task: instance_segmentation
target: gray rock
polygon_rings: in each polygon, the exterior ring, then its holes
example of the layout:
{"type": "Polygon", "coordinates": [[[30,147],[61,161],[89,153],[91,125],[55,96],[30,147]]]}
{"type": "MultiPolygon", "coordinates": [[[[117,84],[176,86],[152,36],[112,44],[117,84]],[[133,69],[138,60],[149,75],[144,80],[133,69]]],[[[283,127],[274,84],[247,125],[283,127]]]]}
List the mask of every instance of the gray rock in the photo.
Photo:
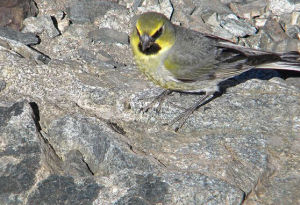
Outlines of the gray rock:
{"type": "Polygon", "coordinates": [[[126,33],[117,31],[112,29],[106,28],[101,28],[98,30],[96,30],[89,33],[89,38],[90,38],[95,42],[100,42],[98,41],[105,43],[115,43],[128,44],[129,40],[129,36],[126,33]]]}
{"type": "Polygon", "coordinates": [[[250,35],[254,35],[256,32],[257,31],[255,27],[248,23],[239,19],[230,17],[233,15],[229,15],[231,16],[228,16],[222,20],[221,21],[221,26],[232,34],[237,37],[244,37],[250,35]]]}
{"type": "Polygon", "coordinates": [[[220,26],[216,26],[218,27],[213,27],[212,30],[212,34],[219,37],[223,39],[225,39],[229,40],[233,42],[237,42],[236,39],[236,38],[232,33],[225,29],[220,26]]]}
{"type": "Polygon", "coordinates": [[[72,150],[66,154],[64,163],[63,165],[64,171],[68,176],[85,177],[90,177],[94,175],[94,174],[90,169],[88,165],[85,161],[83,156],[81,152],[77,150],[72,150]]]}
{"type": "Polygon", "coordinates": [[[22,33],[18,31],[16,31],[10,28],[6,27],[0,27],[0,35],[1,37],[16,41],[17,41],[26,45],[32,45],[37,44],[39,43],[39,39],[35,34],[31,33],[22,33]]]}
{"type": "Polygon", "coordinates": [[[216,27],[220,25],[220,21],[217,13],[213,13],[210,12],[206,13],[202,15],[202,19],[203,19],[205,23],[209,24],[216,27]]]}
{"type": "Polygon", "coordinates": [[[298,175],[298,174],[293,175],[295,174],[290,173],[287,177],[285,174],[278,175],[274,177],[271,181],[265,182],[264,181],[260,184],[257,187],[254,192],[249,199],[247,204],[256,203],[258,198],[259,199],[261,203],[266,204],[268,203],[273,204],[297,204],[299,201],[299,197],[295,194],[294,190],[298,190],[300,189],[299,182],[300,184],[300,179],[298,175]],[[267,197],[263,198],[258,195],[263,195],[267,197]],[[283,196],[277,199],[278,195],[283,196]]]}
{"type": "Polygon", "coordinates": [[[2,0],[0,3],[0,26],[9,27],[13,29],[18,31],[22,29],[24,19],[30,16],[36,16],[38,13],[38,9],[36,5],[34,0],[12,0],[14,1],[6,0],[2,0]]]}
{"type": "Polygon", "coordinates": [[[285,29],[285,32],[290,38],[299,39],[300,35],[300,26],[294,25],[287,25],[285,29]]]}
{"type": "Polygon", "coordinates": [[[0,159],[1,163],[0,174],[0,199],[2,204],[22,204],[25,198],[26,193],[30,192],[36,181],[36,176],[38,171],[41,167],[41,150],[35,122],[32,117],[32,111],[28,102],[22,101],[6,107],[0,106],[0,122],[1,144],[0,159]]]}
{"type": "Polygon", "coordinates": [[[30,17],[25,19],[24,22],[25,27],[24,27],[23,31],[28,32],[30,32],[38,34],[43,33],[41,32],[46,31],[47,35],[51,38],[53,38],[59,35],[60,35],[60,33],[57,28],[56,28],[52,19],[52,17],[48,16],[41,16],[37,17],[30,17]]]}
{"type": "Polygon", "coordinates": [[[219,0],[201,0],[203,1],[192,0],[193,4],[196,6],[196,10],[194,12],[198,14],[196,15],[201,15],[201,14],[206,12],[208,11],[212,11],[216,12],[220,14],[226,14],[231,13],[230,9],[225,5],[224,4],[220,4],[219,0]]]}
{"type": "Polygon", "coordinates": [[[124,9],[123,7],[112,1],[108,1],[86,0],[81,1],[79,0],[72,0],[69,7],[68,8],[67,12],[69,16],[71,21],[74,23],[92,23],[96,17],[104,15],[108,10],[113,9],[124,9]]]}
{"type": "Polygon", "coordinates": [[[5,89],[6,85],[6,82],[4,80],[0,80],[0,92],[5,89]]]}
{"type": "Polygon", "coordinates": [[[286,82],[298,88],[299,90],[300,88],[300,83],[298,78],[296,77],[291,77],[289,78],[285,81],[288,81],[286,82]]]}
{"type": "Polygon", "coordinates": [[[270,19],[265,23],[265,26],[263,28],[266,33],[271,37],[273,41],[277,42],[286,39],[287,36],[281,26],[277,21],[270,19]]]}
{"type": "Polygon", "coordinates": [[[166,17],[170,19],[172,16],[173,11],[174,11],[172,2],[169,0],[163,0],[159,1],[153,0],[146,0],[148,1],[143,1],[143,2],[140,7],[137,7],[136,9],[139,15],[140,14],[146,12],[153,11],[151,12],[156,12],[164,14],[166,17]]]}
{"type": "Polygon", "coordinates": [[[36,63],[41,64],[47,64],[49,63],[51,59],[46,55],[42,53],[37,50],[27,46],[20,42],[4,37],[0,36],[1,47],[12,53],[17,56],[20,57],[28,59],[33,59],[36,63]]]}
{"type": "Polygon", "coordinates": [[[300,9],[300,2],[298,0],[294,0],[295,5],[294,10],[294,11],[298,11],[299,13],[300,9]]]}
{"type": "Polygon", "coordinates": [[[27,203],[28,205],[33,204],[72,204],[76,205],[87,204],[92,204],[101,188],[98,184],[89,180],[85,180],[83,183],[77,184],[72,177],[60,176],[56,175],[52,175],[47,178],[43,180],[39,183],[37,188],[34,192],[29,195],[27,203]]]}
{"type": "Polygon", "coordinates": [[[262,29],[255,35],[247,38],[243,39],[240,40],[247,46],[256,49],[260,49],[270,51],[272,51],[272,48],[274,44],[271,37],[262,29]]]}
{"type": "Polygon", "coordinates": [[[85,61],[88,63],[89,63],[101,68],[105,68],[112,69],[117,67],[118,66],[116,62],[113,61],[112,57],[105,52],[104,51],[100,51],[96,54],[95,54],[88,50],[83,48],[80,48],[78,51],[79,56],[85,61]]]}
{"type": "Polygon", "coordinates": [[[258,28],[264,27],[267,21],[267,19],[263,18],[256,18],[255,21],[255,27],[258,28]]]}
{"type": "Polygon", "coordinates": [[[241,3],[245,1],[243,0],[220,0],[220,2],[224,4],[235,3],[241,3]]]}
{"type": "MultiPolygon", "coordinates": [[[[48,54],[53,59],[47,64],[37,63],[36,56],[27,51],[28,47],[19,42],[1,38],[0,61],[0,77],[7,85],[0,93],[1,110],[0,119],[0,157],[1,161],[0,172],[0,199],[3,204],[164,204],[274,204],[278,203],[295,204],[299,201],[299,158],[300,154],[299,135],[299,85],[297,75],[273,71],[252,70],[222,83],[225,92],[219,97],[196,110],[178,132],[174,132],[174,127],[165,125],[200,98],[200,95],[191,95],[180,93],[174,93],[167,97],[161,105],[161,111],[157,112],[156,106],[143,114],[141,109],[150,103],[162,90],[146,79],[134,65],[131,50],[128,44],[94,42],[89,38],[88,33],[98,28],[108,28],[129,33],[129,19],[136,14],[131,10],[132,2],[120,0],[119,4],[130,8],[126,10],[110,10],[103,17],[95,18],[93,24],[73,24],[57,38],[51,38],[41,35],[41,43],[33,48],[48,54]],[[7,106],[8,102],[20,102],[20,99],[30,99],[32,109],[26,103],[7,106]],[[119,63],[115,69],[107,69],[115,62],[119,63]],[[101,67],[101,62],[110,65],[101,67]]],[[[175,23],[191,28],[205,26],[202,31],[210,33],[209,26],[201,20],[205,15],[214,13],[222,18],[227,16],[232,11],[218,1],[192,1],[184,0],[190,7],[186,10],[181,9],[183,2],[173,0],[175,11],[178,10],[175,23]],[[195,2],[198,6],[194,13],[189,13],[195,2]]],[[[275,52],[274,41],[262,27],[255,35],[239,39],[240,43],[259,48],[264,45],[275,52]]],[[[62,8],[71,6],[75,1],[48,1],[36,0],[38,6],[45,16],[53,15],[62,8]]],[[[284,27],[293,23],[287,16],[281,15],[274,18],[284,27]]],[[[279,48],[289,45],[298,45],[298,40],[284,37],[279,48]]],[[[146,8],[148,3],[153,5],[156,1],[145,1],[135,12],[140,12],[139,8],[146,8]]],[[[270,14],[264,12],[259,18],[268,18],[270,14]]],[[[169,13],[170,5],[165,12],[169,13]]],[[[157,8],[161,5],[156,2],[157,8]]]]}
{"type": "Polygon", "coordinates": [[[283,40],[272,44],[271,47],[272,45],[272,50],[278,52],[284,52],[295,51],[299,51],[300,45],[300,44],[299,40],[288,38],[283,40]]]}
{"type": "Polygon", "coordinates": [[[191,14],[195,11],[196,7],[194,4],[192,0],[182,0],[184,1],[180,1],[172,2],[172,3],[174,7],[175,8],[174,13],[177,11],[181,11],[185,14],[191,15],[191,14]],[[176,4],[177,3],[179,4],[176,4]]]}
{"type": "Polygon", "coordinates": [[[295,8],[294,1],[292,0],[269,0],[268,3],[268,7],[271,12],[275,15],[279,15],[287,13],[291,13],[294,9],[295,8]]]}
{"type": "Polygon", "coordinates": [[[293,25],[299,25],[300,23],[300,12],[293,12],[291,16],[291,20],[290,24],[293,25]]]}
{"type": "Polygon", "coordinates": [[[265,9],[267,5],[267,1],[265,0],[255,0],[257,1],[244,2],[232,3],[229,5],[232,11],[238,16],[242,18],[246,18],[248,19],[262,15],[265,11],[265,9]]]}
{"type": "Polygon", "coordinates": [[[138,204],[214,204],[222,204],[222,202],[226,201],[231,204],[240,204],[243,199],[243,193],[239,190],[225,184],[221,181],[217,179],[213,180],[205,176],[197,175],[191,173],[189,174],[185,174],[172,172],[170,173],[165,173],[158,177],[152,174],[145,175],[137,174],[131,177],[130,188],[129,186],[126,195],[119,199],[116,203],[117,205],[138,204]],[[223,194],[221,190],[226,190],[227,195],[223,194]],[[204,195],[200,194],[201,191],[204,195]]]}
{"type": "Polygon", "coordinates": [[[155,167],[145,158],[136,156],[132,153],[130,151],[126,145],[117,141],[118,138],[116,134],[109,129],[106,125],[92,118],[87,118],[83,116],[67,116],[57,120],[52,123],[48,132],[48,139],[56,151],[56,153],[64,159],[69,152],[73,150],[77,150],[82,153],[86,162],[93,173],[98,174],[110,174],[115,173],[124,169],[133,169],[149,171],[155,167]]]}

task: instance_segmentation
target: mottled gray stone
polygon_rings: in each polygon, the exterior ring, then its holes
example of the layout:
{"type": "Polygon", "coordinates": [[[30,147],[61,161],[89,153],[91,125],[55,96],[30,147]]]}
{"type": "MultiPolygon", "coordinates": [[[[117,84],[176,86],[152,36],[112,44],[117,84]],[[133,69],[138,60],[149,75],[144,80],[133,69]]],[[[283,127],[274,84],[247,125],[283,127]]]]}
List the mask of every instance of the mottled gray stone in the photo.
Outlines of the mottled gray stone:
{"type": "MultiPolygon", "coordinates": [[[[173,172],[175,171],[169,171],[160,175],[152,174],[140,174],[121,172],[119,176],[115,176],[110,180],[111,186],[117,187],[115,186],[118,185],[120,191],[126,190],[125,194],[117,200],[116,205],[139,204],[146,204],[144,205],[153,204],[221,204],[225,201],[231,204],[240,204],[243,200],[244,195],[242,191],[217,179],[213,179],[200,174],[173,172]],[[118,182],[117,179],[123,180],[118,182]],[[130,177],[123,177],[126,175],[130,177]]],[[[106,196],[109,190],[103,189],[100,195],[104,203],[109,201],[109,198],[106,196]]]]}
{"type": "Polygon", "coordinates": [[[197,7],[196,8],[195,12],[199,14],[203,14],[201,13],[208,11],[206,10],[210,10],[218,13],[221,14],[231,13],[230,9],[225,5],[220,3],[219,0],[201,0],[203,1],[192,0],[193,4],[197,7]]]}
{"type": "MultiPolygon", "coordinates": [[[[141,3],[139,7],[136,7],[137,12],[140,14],[145,12],[149,12],[149,11],[161,13],[165,15],[166,17],[170,19],[172,15],[173,11],[174,11],[172,2],[169,0],[163,0],[159,1],[153,0],[149,0],[147,1],[142,1],[142,5],[141,3]]],[[[137,3],[139,2],[135,2],[137,3]]],[[[139,4],[135,4],[137,5],[139,4]]]]}
{"type": "Polygon", "coordinates": [[[260,48],[264,50],[271,51],[274,44],[271,37],[263,30],[259,30],[257,34],[253,36],[247,37],[249,38],[241,39],[241,40],[245,45],[251,48],[257,49],[261,49],[260,48]]]}
{"type": "Polygon", "coordinates": [[[221,21],[221,26],[228,31],[237,37],[244,37],[250,35],[254,35],[256,32],[257,31],[255,27],[248,23],[237,18],[233,15],[229,15],[222,19],[221,21]]]}
{"type": "Polygon", "coordinates": [[[290,78],[289,78],[285,81],[288,81],[286,82],[298,88],[299,90],[300,88],[300,82],[298,78],[296,77],[292,77],[290,78]]]}
{"type": "Polygon", "coordinates": [[[0,92],[5,89],[6,85],[6,82],[4,80],[0,80],[0,92]]]}
{"type": "Polygon", "coordinates": [[[294,7],[294,11],[300,11],[300,4],[299,0],[294,0],[295,6],[294,7]]]}
{"type": "MultiPolygon", "coordinates": [[[[165,182],[164,183],[160,177],[156,177],[150,174],[150,175],[145,176],[141,175],[136,175],[136,187],[132,187],[130,191],[129,189],[130,194],[128,195],[133,195],[134,197],[138,196],[146,201],[151,204],[162,203],[163,203],[165,199],[164,199],[166,195],[168,192],[169,185],[165,182]]],[[[132,201],[132,198],[130,198],[129,201],[132,201]]]]}
{"type": "Polygon", "coordinates": [[[34,0],[1,0],[0,5],[0,26],[9,27],[16,30],[21,30],[23,25],[23,22],[24,18],[31,16],[36,16],[38,13],[38,9],[36,5],[34,0]]]}
{"type": "Polygon", "coordinates": [[[265,24],[265,26],[263,28],[266,33],[271,37],[273,41],[277,42],[285,39],[287,36],[283,30],[281,25],[276,21],[271,19],[269,19],[265,24]]]}
{"type": "Polygon", "coordinates": [[[111,1],[83,0],[84,1],[76,0],[72,0],[70,4],[70,6],[67,11],[71,21],[75,23],[88,23],[86,22],[92,23],[96,17],[104,15],[108,10],[113,9],[122,9],[124,8],[115,2],[111,1]]]}
{"type": "Polygon", "coordinates": [[[27,205],[36,204],[65,204],[84,205],[82,204],[90,205],[97,196],[101,188],[97,183],[87,180],[80,184],[77,184],[72,177],[68,177],[55,175],[52,175],[38,183],[38,187],[28,198],[27,205]]]}
{"type": "Polygon", "coordinates": [[[0,159],[1,163],[0,174],[0,201],[4,204],[21,204],[26,194],[34,185],[36,181],[36,175],[41,165],[41,150],[37,133],[36,132],[36,126],[32,116],[32,112],[28,102],[22,101],[6,107],[0,107],[0,122],[1,144],[0,159]]]}
{"type": "Polygon", "coordinates": [[[229,5],[232,11],[238,16],[242,18],[246,18],[248,19],[262,15],[265,11],[265,9],[267,5],[267,1],[265,0],[254,0],[256,1],[244,2],[232,3],[229,5]]]}
{"type": "Polygon", "coordinates": [[[268,3],[268,7],[273,14],[278,15],[284,14],[287,13],[291,13],[294,9],[295,8],[294,1],[292,0],[269,0],[268,3]]]}
{"type": "Polygon", "coordinates": [[[47,35],[51,38],[53,38],[59,35],[60,35],[60,33],[58,29],[55,26],[52,18],[54,18],[55,17],[47,16],[41,16],[37,17],[30,17],[24,20],[24,26],[25,26],[23,30],[25,32],[30,32],[38,34],[43,33],[41,32],[46,31],[47,35]]]}
{"type": "Polygon", "coordinates": [[[32,45],[37,44],[39,43],[39,39],[35,34],[31,33],[22,33],[18,31],[16,31],[10,28],[6,27],[1,27],[0,25],[0,35],[1,37],[16,41],[17,41],[26,45],[32,45]]]}
{"type": "MultiPolygon", "coordinates": [[[[108,10],[105,15],[94,18],[93,24],[72,24],[59,36],[53,39],[41,34],[41,43],[33,47],[51,56],[52,60],[46,65],[37,63],[33,55],[27,55],[17,43],[13,44],[1,38],[0,61],[0,75],[6,86],[0,93],[1,108],[8,102],[19,102],[19,99],[30,99],[33,113],[27,103],[7,106],[0,111],[0,129],[1,133],[0,154],[1,164],[0,168],[1,186],[0,201],[6,204],[82,204],[164,204],[168,205],[181,204],[274,204],[279,203],[296,204],[299,200],[299,158],[300,154],[299,133],[300,100],[298,75],[273,71],[251,70],[221,84],[225,92],[219,97],[196,110],[178,132],[174,132],[174,127],[166,125],[202,96],[174,93],[167,97],[161,105],[161,110],[157,113],[156,105],[147,112],[141,112],[162,90],[146,79],[134,65],[129,44],[94,42],[89,38],[88,33],[98,28],[108,28],[129,34],[130,18],[143,9],[149,9],[148,5],[154,5],[161,11],[168,13],[170,8],[169,1],[161,1],[167,9],[156,1],[146,1],[133,12],[131,1],[113,1],[130,8],[126,10],[108,10]],[[10,135],[2,135],[3,129],[12,130],[10,135]],[[26,113],[26,118],[18,118],[22,115],[26,113]],[[109,67],[117,63],[116,68],[109,67]],[[23,184],[17,184],[20,178],[23,184]]],[[[189,28],[205,27],[201,30],[210,34],[210,25],[205,24],[201,18],[214,13],[222,19],[232,11],[218,1],[185,1],[173,1],[176,17],[173,22],[189,28]],[[184,4],[189,5],[186,11],[182,8],[184,4]]],[[[274,41],[265,30],[261,27],[259,32],[249,37],[240,37],[238,42],[259,48],[263,45],[275,52],[274,41]]],[[[56,13],[66,7],[72,7],[75,1],[48,1],[36,0],[43,16],[55,16],[60,19],[56,13]]],[[[282,26],[296,25],[297,14],[293,21],[285,14],[273,18],[282,26]]],[[[284,37],[278,47],[283,49],[285,45],[298,45],[298,40],[284,37]]],[[[270,11],[262,14],[259,18],[272,19],[270,11]]],[[[77,1],[83,8],[87,1],[77,1]]],[[[88,8],[93,3],[87,4],[86,12],[95,10],[88,8]]],[[[215,26],[220,29],[217,33],[228,30],[215,26]]],[[[254,19],[241,21],[253,23],[254,19]]]]}
{"type": "Polygon", "coordinates": [[[210,12],[206,13],[202,15],[202,19],[203,19],[205,23],[215,26],[219,26],[220,25],[220,21],[217,13],[213,13],[210,12]]]}
{"type": "Polygon", "coordinates": [[[136,156],[132,153],[130,151],[126,145],[117,141],[118,136],[104,124],[93,118],[89,118],[82,116],[67,116],[56,120],[50,125],[48,133],[48,139],[56,151],[56,153],[64,159],[66,154],[73,150],[79,150],[82,154],[86,162],[94,174],[109,174],[117,172],[124,169],[134,169],[148,171],[153,170],[155,166],[154,166],[145,158],[136,156]]]}
{"type": "Polygon", "coordinates": [[[65,157],[63,168],[65,173],[70,176],[82,177],[86,177],[90,176],[90,177],[94,174],[90,169],[88,165],[84,160],[84,158],[81,152],[77,150],[72,150],[66,154],[65,157]]]}
{"type": "Polygon", "coordinates": [[[278,52],[284,52],[295,51],[299,51],[300,45],[300,41],[295,39],[287,38],[283,40],[278,42],[274,43],[271,44],[271,50],[278,52]]]}
{"type": "Polygon", "coordinates": [[[101,28],[101,29],[93,31],[89,33],[89,38],[90,38],[95,42],[100,42],[98,41],[105,43],[115,43],[128,44],[129,40],[128,42],[129,37],[126,33],[122,32],[107,28],[101,28]]]}
{"type": "Polygon", "coordinates": [[[100,51],[96,54],[86,49],[82,48],[80,48],[79,50],[78,48],[78,53],[81,58],[88,63],[92,64],[100,68],[105,68],[112,69],[117,67],[119,65],[115,62],[114,62],[112,58],[106,52],[102,51],[100,51]]]}
{"type": "Polygon", "coordinates": [[[47,64],[49,63],[51,59],[46,55],[33,48],[29,47],[22,43],[5,37],[0,36],[0,41],[1,45],[0,46],[17,56],[28,59],[34,59],[35,62],[39,64],[47,64]]]}
{"type": "Polygon", "coordinates": [[[220,0],[220,2],[224,4],[235,3],[241,3],[245,1],[243,0],[220,0]]]}
{"type": "Polygon", "coordinates": [[[285,32],[290,38],[299,39],[300,37],[300,26],[294,25],[288,25],[287,27],[286,25],[285,32]]]}
{"type": "Polygon", "coordinates": [[[293,25],[299,25],[300,23],[300,12],[293,12],[291,15],[291,19],[290,24],[293,25]]]}

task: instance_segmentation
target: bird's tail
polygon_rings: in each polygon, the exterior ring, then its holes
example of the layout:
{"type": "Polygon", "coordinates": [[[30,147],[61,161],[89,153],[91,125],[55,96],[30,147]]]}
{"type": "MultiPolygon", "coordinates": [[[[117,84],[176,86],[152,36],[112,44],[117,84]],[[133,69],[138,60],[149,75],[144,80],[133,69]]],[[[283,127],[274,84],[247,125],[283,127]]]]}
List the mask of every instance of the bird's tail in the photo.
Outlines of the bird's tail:
{"type": "Polygon", "coordinates": [[[242,53],[246,56],[248,57],[249,64],[255,65],[256,68],[269,69],[278,69],[283,70],[300,71],[300,53],[296,51],[292,51],[285,53],[278,53],[259,50],[248,48],[238,45],[232,43],[230,42],[223,41],[219,42],[219,47],[221,47],[238,51],[242,53]]]}
{"type": "Polygon", "coordinates": [[[280,60],[275,62],[261,64],[256,66],[256,68],[269,69],[274,69],[287,70],[296,71],[300,71],[300,53],[296,51],[292,51],[286,53],[278,54],[280,58],[280,60]]]}

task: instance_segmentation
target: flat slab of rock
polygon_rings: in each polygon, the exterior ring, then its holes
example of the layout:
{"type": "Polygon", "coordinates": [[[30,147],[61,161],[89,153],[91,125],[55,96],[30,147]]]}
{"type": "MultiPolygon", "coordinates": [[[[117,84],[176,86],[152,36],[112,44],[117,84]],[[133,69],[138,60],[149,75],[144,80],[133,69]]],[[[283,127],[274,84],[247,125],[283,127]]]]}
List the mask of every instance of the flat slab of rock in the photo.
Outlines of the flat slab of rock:
{"type": "Polygon", "coordinates": [[[17,41],[26,45],[34,45],[39,43],[39,38],[33,33],[23,33],[12,29],[8,27],[1,27],[0,25],[0,37],[3,37],[12,40],[17,41]]]}

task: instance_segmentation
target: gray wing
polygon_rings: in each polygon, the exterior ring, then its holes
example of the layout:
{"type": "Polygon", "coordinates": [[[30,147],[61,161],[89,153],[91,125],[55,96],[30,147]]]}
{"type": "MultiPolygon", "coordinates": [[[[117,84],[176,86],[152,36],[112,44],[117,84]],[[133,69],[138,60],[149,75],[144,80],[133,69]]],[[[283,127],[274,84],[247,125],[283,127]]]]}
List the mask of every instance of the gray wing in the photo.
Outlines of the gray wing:
{"type": "Polygon", "coordinates": [[[173,74],[176,79],[184,81],[191,81],[215,79],[215,78],[222,79],[230,78],[254,67],[259,64],[277,61],[281,58],[276,55],[271,53],[245,48],[223,40],[213,36],[208,36],[192,30],[188,30],[182,27],[176,26],[176,41],[170,53],[165,60],[165,67],[173,74]]]}

